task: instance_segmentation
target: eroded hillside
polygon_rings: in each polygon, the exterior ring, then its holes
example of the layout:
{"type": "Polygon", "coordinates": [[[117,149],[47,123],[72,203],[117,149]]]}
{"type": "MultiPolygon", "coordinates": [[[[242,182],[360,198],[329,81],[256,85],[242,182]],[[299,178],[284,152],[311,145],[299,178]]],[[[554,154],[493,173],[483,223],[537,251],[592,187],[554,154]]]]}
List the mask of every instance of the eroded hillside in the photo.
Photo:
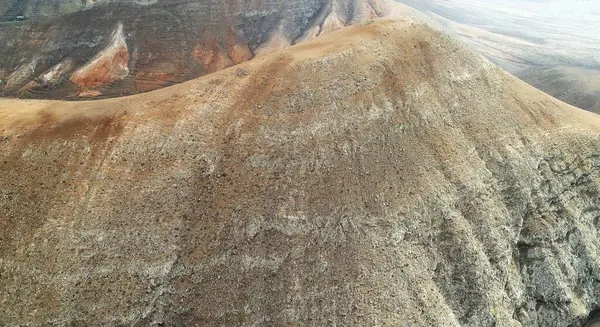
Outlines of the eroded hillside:
{"type": "Polygon", "coordinates": [[[257,55],[305,41],[346,26],[397,13],[400,5],[391,0],[351,0],[235,1],[183,0],[146,1],[142,0],[100,1],[9,1],[3,6],[0,1],[0,10],[6,21],[0,25],[0,95],[28,98],[78,99],[128,95],[156,89],[189,80],[248,60],[257,55]],[[22,8],[16,11],[9,8],[22,8]]]}
{"type": "Polygon", "coordinates": [[[379,21],[348,28],[176,86],[136,96],[83,103],[0,99],[0,326],[155,326],[576,326],[600,304],[599,231],[600,118],[553,99],[509,75],[456,42],[428,28],[403,22],[379,21]]]}

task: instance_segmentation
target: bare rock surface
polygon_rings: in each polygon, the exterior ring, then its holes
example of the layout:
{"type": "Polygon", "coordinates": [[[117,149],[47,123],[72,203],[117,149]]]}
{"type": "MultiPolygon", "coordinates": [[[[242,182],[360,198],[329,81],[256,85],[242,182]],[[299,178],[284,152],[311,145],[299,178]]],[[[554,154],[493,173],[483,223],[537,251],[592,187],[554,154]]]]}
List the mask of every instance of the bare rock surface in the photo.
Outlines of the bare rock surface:
{"type": "Polygon", "coordinates": [[[0,99],[0,326],[575,326],[581,325],[600,304],[600,192],[600,119],[594,114],[571,107],[519,81],[450,38],[421,25],[377,19],[374,23],[344,29],[177,86],[129,97],[81,103],[0,99]]]}

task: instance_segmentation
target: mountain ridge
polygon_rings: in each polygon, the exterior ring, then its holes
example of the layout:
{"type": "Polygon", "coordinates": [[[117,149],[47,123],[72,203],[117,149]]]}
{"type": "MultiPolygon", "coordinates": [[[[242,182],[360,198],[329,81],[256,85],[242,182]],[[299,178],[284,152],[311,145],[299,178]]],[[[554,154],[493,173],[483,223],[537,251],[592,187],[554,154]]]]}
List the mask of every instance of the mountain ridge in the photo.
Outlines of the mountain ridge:
{"type": "Polygon", "coordinates": [[[422,25],[380,19],[371,23],[347,28],[172,87],[123,98],[81,102],[0,99],[0,207],[0,273],[0,325],[119,325],[236,326],[269,325],[554,326],[577,325],[599,306],[600,284],[598,198],[600,194],[600,120],[593,114],[562,103],[514,78],[456,41],[422,25]]]}

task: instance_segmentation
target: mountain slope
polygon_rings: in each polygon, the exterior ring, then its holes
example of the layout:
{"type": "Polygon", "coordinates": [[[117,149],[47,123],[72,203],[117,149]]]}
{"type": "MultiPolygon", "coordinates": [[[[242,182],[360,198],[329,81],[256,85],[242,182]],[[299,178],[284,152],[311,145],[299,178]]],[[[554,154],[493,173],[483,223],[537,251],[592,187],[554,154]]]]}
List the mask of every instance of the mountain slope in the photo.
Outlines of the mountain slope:
{"type": "Polygon", "coordinates": [[[449,38],[420,25],[382,20],[349,28],[177,86],[135,96],[82,103],[0,99],[0,325],[173,326],[329,326],[577,326],[600,302],[599,234],[600,121],[596,115],[566,105],[526,85],[449,38]]]}

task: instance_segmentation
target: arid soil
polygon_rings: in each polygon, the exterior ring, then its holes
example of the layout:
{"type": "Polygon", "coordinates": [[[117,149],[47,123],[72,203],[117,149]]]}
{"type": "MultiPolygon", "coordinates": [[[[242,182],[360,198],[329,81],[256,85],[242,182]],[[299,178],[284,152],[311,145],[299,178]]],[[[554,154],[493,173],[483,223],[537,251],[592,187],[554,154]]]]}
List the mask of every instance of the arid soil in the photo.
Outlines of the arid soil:
{"type": "Polygon", "coordinates": [[[454,40],[424,26],[383,19],[335,32],[177,86],[134,96],[88,102],[0,99],[0,326],[579,326],[600,303],[600,200],[600,119],[595,115],[565,104],[514,78],[454,40]]]}

